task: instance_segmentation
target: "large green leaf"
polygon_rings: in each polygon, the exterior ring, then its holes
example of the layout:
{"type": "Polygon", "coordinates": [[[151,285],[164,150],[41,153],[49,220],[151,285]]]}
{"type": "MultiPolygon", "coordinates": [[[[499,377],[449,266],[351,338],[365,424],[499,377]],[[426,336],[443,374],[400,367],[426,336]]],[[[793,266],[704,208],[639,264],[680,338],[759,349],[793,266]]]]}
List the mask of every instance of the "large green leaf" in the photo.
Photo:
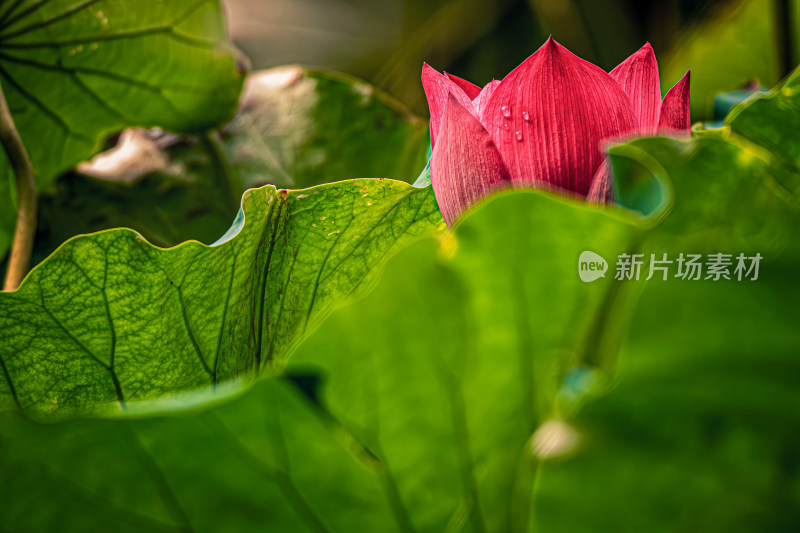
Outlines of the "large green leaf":
{"type": "Polygon", "coordinates": [[[604,254],[626,248],[636,230],[625,213],[609,214],[532,191],[496,197],[464,221],[452,236],[418,243],[395,257],[377,287],[365,300],[336,311],[296,354],[282,377],[259,381],[246,395],[218,408],[143,419],[83,420],[46,426],[25,421],[16,413],[2,414],[0,468],[14,479],[0,486],[2,498],[22,498],[2,517],[7,528],[83,527],[107,521],[116,528],[148,526],[143,517],[198,530],[345,531],[437,531],[458,529],[504,531],[523,526],[533,479],[525,444],[534,429],[552,409],[551,401],[565,370],[582,356],[613,283],[611,277],[586,285],[575,275],[579,253],[588,248],[604,254]],[[37,477],[45,488],[67,482],[77,489],[43,496],[31,483],[37,477]],[[29,516],[24,510],[36,499],[47,498],[48,512],[29,516]],[[118,449],[112,469],[93,468],[111,449],[118,449]],[[52,452],[31,442],[75,443],[52,452]],[[92,501],[111,512],[91,515],[84,507],[92,501]],[[314,377],[322,378],[322,389],[315,393],[314,377]]]}
{"type": "Polygon", "coordinates": [[[620,354],[619,382],[609,395],[588,403],[574,422],[582,440],[581,451],[569,460],[546,465],[541,476],[537,513],[540,529],[554,532],[627,531],[743,531],[792,531],[800,527],[800,507],[796,474],[797,426],[800,421],[800,401],[794,385],[800,368],[796,302],[800,296],[795,274],[800,265],[798,238],[798,149],[792,140],[798,105],[794,77],[771,92],[737,107],[726,121],[730,131],[703,136],[686,145],[662,139],[644,139],[610,149],[623,203],[647,205],[670,213],[664,224],[655,230],[643,247],[658,252],[762,254],[757,281],[655,281],[648,284],[631,322],[630,335],[620,354]],[[657,206],[651,200],[665,187],[676,197],[673,205],[657,206]]]}
{"type": "MultiPolygon", "coordinates": [[[[246,82],[240,107],[234,119],[220,130],[233,195],[240,196],[246,189],[267,184],[293,188],[301,188],[353,177],[381,177],[411,181],[425,163],[429,141],[426,123],[374,88],[342,75],[292,67],[283,67],[251,74],[246,82]]],[[[190,239],[212,242],[228,228],[232,212],[225,190],[219,189],[219,168],[209,156],[208,145],[191,137],[164,136],[154,140],[137,130],[130,131],[116,150],[100,155],[94,164],[82,165],[78,169],[99,179],[77,173],[62,177],[56,184],[56,192],[42,197],[35,259],[43,259],[70,236],[117,227],[130,227],[158,246],[171,246],[190,239]]]]}
{"type": "Polygon", "coordinates": [[[134,231],[120,229],[74,238],[33,271],[16,292],[0,293],[0,364],[5,378],[0,386],[0,403],[7,406],[13,402],[32,414],[54,409],[73,411],[123,407],[130,401],[157,397],[243,376],[254,376],[264,367],[280,368],[288,351],[340,301],[368,283],[385,257],[417,236],[435,231],[443,224],[432,191],[389,180],[353,180],[297,191],[276,190],[272,185],[246,193],[243,200],[243,217],[237,234],[214,248],[192,241],[166,251],[152,246],[134,231]]]}
{"type": "MultiPolygon", "coordinates": [[[[130,126],[157,126],[180,132],[204,131],[228,120],[234,112],[244,75],[236,51],[227,39],[219,0],[140,0],[134,5],[123,0],[22,0],[5,2],[0,8],[0,81],[18,129],[31,158],[40,190],[50,189],[57,175],[99,151],[106,136],[130,126]]],[[[7,248],[14,221],[13,177],[3,152],[0,159],[0,251],[7,248]]]]}
{"type": "MultiPolygon", "coordinates": [[[[739,146],[715,137],[692,141],[644,140],[614,157],[630,159],[627,173],[617,175],[624,191],[672,177],[677,180],[652,216],[665,218],[659,227],[626,211],[590,208],[533,191],[502,194],[475,210],[453,232],[413,245],[390,260],[376,289],[364,299],[335,311],[298,349],[281,375],[257,382],[248,392],[226,391],[150,407],[152,414],[133,403],[131,415],[42,426],[14,413],[3,414],[1,468],[11,474],[0,493],[14,508],[4,516],[6,528],[78,530],[109,523],[118,528],[300,531],[527,531],[535,524],[565,531],[597,530],[624,518],[638,484],[646,483],[658,460],[660,447],[645,457],[628,448],[592,454],[583,418],[573,422],[582,432],[575,468],[559,472],[542,462],[574,445],[575,436],[563,420],[569,420],[594,381],[604,384],[638,289],[646,283],[614,281],[613,257],[626,251],[661,252],[692,245],[692,251],[723,251],[767,245],[760,281],[785,279],[790,264],[778,259],[776,242],[753,227],[783,228],[789,216],[774,200],[767,162],[736,157],[739,146]],[[613,262],[605,278],[587,284],[578,280],[578,257],[589,249],[613,262]],[[707,209],[707,198],[688,195],[712,162],[721,170],[714,209],[707,209]],[[732,234],[703,231],[733,214],[746,218],[732,234]],[[613,471],[603,459],[637,461],[638,470],[613,471]],[[667,174],[653,176],[637,157],[659,151],[669,155],[642,159],[667,174]],[[605,506],[592,506],[582,495],[603,491],[605,506]],[[45,512],[27,512],[47,500],[45,512]]],[[[745,353],[785,355],[796,341],[790,319],[771,312],[743,330],[741,321],[720,324],[710,309],[746,310],[760,282],[653,282],[659,298],[646,291],[634,314],[639,331],[624,344],[627,362],[690,364],[698,353],[707,351],[720,366],[728,350],[711,351],[721,340],[745,353]],[[677,286],[707,297],[691,314],[681,313],[684,293],[677,286]]],[[[682,419],[659,402],[663,388],[681,394],[682,382],[663,384],[651,370],[645,404],[635,393],[617,404],[617,424],[606,424],[588,408],[582,412],[605,430],[631,430],[632,410],[648,410],[681,428],[682,419]]],[[[718,494],[693,494],[724,511],[725,498],[753,501],[734,486],[721,483],[718,494]]],[[[630,530],[660,530],[663,520],[676,517],[674,512],[637,513],[630,530]]],[[[683,442],[684,435],[654,418],[651,425],[674,441],[683,442]]],[[[661,487],[664,495],[698,488],[679,479],[661,487]]],[[[712,413],[715,405],[698,377],[693,390],[712,413]]],[[[790,378],[771,367],[750,365],[745,373],[790,378]]],[[[721,463],[703,456],[712,475],[721,463]]],[[[761,398],[767,408],[783,396],[761,398]]],[[[757,301],[773,310],[775,292],[770,299],[757,301]]],[[[639,445],[636,432],[626,442],[639,445]]]]}
{"type": "Polygon", "coordinates": [[[646,288],[630,328],[632,335],[621,356],[620,383],[609,395],[587,405],[574,423],[581,436],[581,451],[568,461],[547,464],[540,479],[537,512],[541,530],[567,533],[602,532],[795,532],[800,526],[800,501],[797,478],[800,414],[800,394],[797,387],[800,365],[796,302],[800,297],[796,277],[800,256],[779,258],[766,256],[757,282],[658,282],[646,288]]]}
{"type": "MultiPolygon", "coordinates": [[[[695,371],[695,402],[686,401],[688,414],[700,405],[710,417],[726,396],[718,391],[741,382],[718,384],[715,373],[727,354],[744,354],[752,364],[736,368],[740,378],[758,370],[752,381],[753,394],[764,394],[763,381],[787,382],[777,362],[785,358],[787,373],[797,366],[796,299],[800,294],[791,274],[800,264],[799,257],[783,252],[795,231],[797,215],[775,190],[768,161],[756,159],[737,143],[712,138],[693,141],[643,140],[612,151],[615,167],[632,153],[660,167],[665,204],[651,216],[665,218],[661,224],[637,229],[591,211],[552,208],[543,201],[526,203],[524,194],[494,200],[456,229],[451,260],[410,250],[394,260],[373,299],[336,312],[293,358],[288,371],[321,376],[320,404],[351,434],[386,464],[416,528],[438,532],[457,523],[472,531],[526,531],[531,519],[543,531],[617,531],[616,519],[633,531],[686,530],[660,513],[645,514],[625,525],[629,499],[639,496],[641,505],[657,506],[660,500],[637,492],[636,480],[650,478],[647,466],[659,453],[657,449],[628,471],[626,492],[613,493],[616,471],[604,462],[609,444],[591,457],[596,470],[606,474],[593,479],[592,490],[603,494],[602,505],[581,507],[586,460],[571,470],[568,480],[552,482],[561,492],[547,493],[547,476],[534,481],[544,458],[567,450],[575,436],[564,424],[583,400],[592,381],[606,382],[615,372],[620,327],[627,329],[630,315],[633,335],[620,356],[647,366],[657,357],[663,366],[687,362],[686,374],[695,371]],[[761,253],[768,259],[761,265],[761,282],[728,281],[726,285],[687,281],[664,282],[657,299],[646,296],[632,309],[640,283],[615,281],[613,263],[605,278],[586,285],[577,279],[578,255],[585,250],[595,251],[610,261],[632,249],[640,253],[761,253]],[[401,274],[412,278],[417,289],[396,289],[401,274]],[[533,509],[532,485],[548,496],[533,509]],[[767,353],[773,366],[759,368],[756,361],[767,353]],[[686,302],[698,302],[690,315],[680,310],[686,302]],[[709,362],[704,374],[698,355],[703,350],[709,362]]],[[[800,410],[780,390],[759,400],[762,414],[771,410],[787,417],[761,421],[769,449],[790,450],[794,441],[781,424],[800,418],[800,410]]],[[[684,436],[673,427],[660,428],[662,414],[671,408],[657,392],[666,388],[678,396],[684,387],[661,367],[666,382],[658,389],[660,375],[649,365],[653,413],[646,421],[676,442],[684,436]]],[[[624,414],[647,412],[630,394],[617,404],[617,425],[632,444],[651,445],[624,414]]],[[[730,498],[755,500],[719,478],[717,494],[686,495],[680,502],[703,498],[724,511],[730,498]]],[[[634,172],[631,162],[627,173],[618,172],[623,191],[643,184],[646,172],[634,172]]],[[[677,474],[669,486],[652,481],[664,494],[687,489],[677,474]]],[[[706,460],[712,473],[731,458],[723,453],[718,461],[699,454],[696,461],[706,460]]],[[[775,513],[789,501],[757,501],[775,513]]],[[[759,459],[743,467],[767,476],[759,459]]],[[[632,461],[627,448],[610,457],[632,461]]],[[[770,465],[779,471],[782,456],[777,454],[770,465]]],[[[605,429],[604,419],[592,426],[605,429]]],[[[671,415],[680,429],[680,416],[671,415]]]]}
{"type": "Polygon", "coordinates": [[[338,311],[292,358],[288,373],[319,375],[323,385],[319,396],[322,408],[379,459],[392,476],[399,497],[417,531],[525,531],[535,469],[529,448],[532,432],[552,413],[554,398],[567,371],[582,360],[608,357],[617,341],[619,314],[633,294],[620,288],[611,275],[587,285],[576,275],[581,252],[590,250],[605,256],[634,248],[640,232],[629,213],[608,213],[530,191],[495,198],[463,221],[446,242],[418,244],[392,261],[382,282],[368,300],[338,311]],[[412,286],[400,285],[407,278],[412,286]]]}
{"type": "Polygon", "coordinates": [[[623,170],[623,178],[638,173],[642,183],[672,178],[686,186],[676,189],[676,203],[671,216],[644,242],[643,251],[681,253],[762,254],[758,280],[687,281],[673,278],[648,282],[630,325],[631,334],[620,355],[619,382],[609,395],[591,402],[573,422],[581,435],[581,451],[568,461],[551,463],[543,469],[536,512],[541,530],[557,532],[634,531],[670,532],[675,531],[731,532],[794,531],[800,526],[800,501],[797,482],[797,427],[800,422],[800,396],[795,385],[800,371],[800,340],[797,333],[799,288],[795,276],[800,264],[797,211],[786,208],[797,200],[774,179],[785,174],[772,157],[764,159],[734,139],[698,139],[687,146],[662,139],[647,139],[611,149],[616,171],[623,170]],[[763,203],[771,190],[773,198],[789,200],[763,203]],[[679,209],[678,198],[684,198],[685,209],[679,209]]]}

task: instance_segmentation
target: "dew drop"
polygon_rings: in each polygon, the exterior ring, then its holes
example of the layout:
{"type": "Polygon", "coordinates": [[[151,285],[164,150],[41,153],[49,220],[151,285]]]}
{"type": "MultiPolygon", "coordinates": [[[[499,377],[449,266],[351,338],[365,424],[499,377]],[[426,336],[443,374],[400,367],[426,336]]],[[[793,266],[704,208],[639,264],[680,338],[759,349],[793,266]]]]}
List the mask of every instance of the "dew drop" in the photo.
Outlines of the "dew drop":
{"type": "Polygon", "coordinates": [[[518,130],[515,132],[515,136],[518,142],[523,140],[523,135],[522,131],[518,130]]]}
{"type": "Polygon", "coordinates": [[[502,115],[506,118],[510,118],[511,116],[511,110],[509,106],[505,105],[504,104],[501,108],[502,115]]]}
{"type": "Polygon", "coordinates": [[[522,117],[525,122],[530,121],[530,116],[528,112],[527,111],[523,111],[522,113],[522,117]]]}

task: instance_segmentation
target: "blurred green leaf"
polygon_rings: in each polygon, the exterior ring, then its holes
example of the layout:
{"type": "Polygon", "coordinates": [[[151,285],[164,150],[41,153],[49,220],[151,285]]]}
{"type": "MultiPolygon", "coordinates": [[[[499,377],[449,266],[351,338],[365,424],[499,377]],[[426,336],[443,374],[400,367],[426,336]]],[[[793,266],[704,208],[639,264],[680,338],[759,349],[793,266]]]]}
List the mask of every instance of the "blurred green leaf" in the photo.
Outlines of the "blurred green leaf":
{"type": "MultiPolygon", "coordinates": [[[[800,120],[800,70],[797,70],[782,83],[767,93],[758,95],[735,107],[725,121],[733,133],[746,139],[765,149],[779,164],[788,165],[793,173],[800,172],[800,142],[796,134],[796,125],[800,120]]],[[[792,192],[800,191],[800,187],[792,192]]]]}
{"type": "Polygon", "coordinates": [[[792,531],[800,527],[800,507],[796,426],[800,420],[800,400],[793,384],[799,370],[796,302],[800,296],[795,274],[800,266],[800,248],[797,244],[797,157],[790,137],[797,104],[791,78],[786,85],[737,107],[727,119],[731,134],[702,136],[687,142],[644,138],[609,150],[623,203],[636,208],[654,187],[675,197],[672,204],[655,206],[666,220],[651,233],[641,250],[659,253],[729,253],[762,254],[758,280],[707,281],[649,281],[629,325],[630,334],[621,351],[617,385],[607,396],[592,399],[574,421],[582,442],[580,452],[567,461],[546,465],[541,478],[537,513],[540,529],[554,532],[639,531],[767,532],[792,531]]]}
{"type": "Polygon", "coordinates": [[[391,180],[355,180],[289,192],[269,186],[248,192],[243,199],[244,220],[237,234],[213,248],[191,241],[168,251],[154,247],[133,231],[121,229],[75,238],[32,271],[16,292],[0,293],[0,364],[5,378],[0,386],[0,405],[16,405],[31,415],[54,410],[70,412],[124,407],[127,402],[157,397],[241,377],[253,377],[264,367],[280,368],[288,351],[340,301],[368,285],[386,256],[410,241],[444,225],[430,189],[419,189],[391,180]]]}
{"type": "Polygon", "coordinates": [[[568,461],[547,464],[540,479],[537,512],[541,531],[557,532],[790,532],[800,528],[800,488],[798,484],[800,397],[796,384],[799,370],[796,303],[800,297],[796,277],[800,257],[766,255],[757,281],[690,282],[678,281],[652,283],[646,288],[630,326],[631,336],[620,356],[619,383],[609,395],[588,404],[574,422],[581,437],[581,451],[568,461]]]}
{"type": "Polygon", "coordinates": [[[536,514],[542,531],[579,533],[608,531],[629,532],[763,532],[794,531],[800,526],[800,494],[797,426],[800,421],[800,399],[795,384],[800,367],[796,303],[800,297],[796,274],[800,266],[800,248],[797,244],[798,217],[793,198],[775,182],[775,161],[735,139],[700,138],[687,142],[645,139],[611,149],[615,174],[625,181],[639,169],[638,181],[674,180],[675,202],[663,224],[654,229],[641,248],[647,254],[669,252],[673,261],[679,253],[729,253],[735,266],[737,253],[762,254],[757,280],[684,281],[673,277],[663,282],[658,276],[648,283],[629,324],[630,334],[621,351],[618,384],[607,397],[594,397],[573,422],[581,438],[580,453],[565,461],[544,466],[536,514]]]}
{"type": "Polygon", "coordinates": [[[609,151],[620,204],[631,209],[663,218],[657,234],[666,239],[688,239],[680,245],[698,243],[699,248],[714,244],[741,248],[745,251],[756,249],[782,250],[789,238],[795,200],[792,192],[781,184],[785,174],[768,152],[734,136],[701,135],[690,141],[682,141],[663,138],[640,139],[612,147],[609,151]]]}
{"type": "MultiPolygon", "coordinates": [[[[468,216],[441,243],[420,243],[392,259],[380,284],[368,299],[337,311],[294,355],[287,372],[321,376],[320,407],[385,465],[416,531],[526,531],[536,463],[530,435],[555,412],[554,402],[566,372],[583,360],[609,357],[598,345],[612,351],[617,340],[617,312],[631,296],[629,291],[619,293],[611,275],[587,285],[577,275],[579,256],[586,249],[606,256],[632,247],[640,232],[627,212],[610,213],[532,191],[497,196],[468,216]]],[[[357,521],[351,528],[364,529],[357,521]]]]}
{"type": "MultiPolygon", "coordinates": [[[[152,531],[245,532],[263,530],[292,532],[353,531],[352,524],[364,525],[365,531],[406,531],[394,524],[384,485],[387,476],[379,463],[365,453],[356,459],[326,422],[291,385],[280,379],[260,380],[248,393],[235,401],[199,411],[174,412],[141,418],[83,419],[52,425],[36,424],[13,412],[0,413],[0,471],[4,472],[0,493],[6,502],[0,523],[9,530],[46,531],[152,531]]],[[[194,401],[219,399],[220,393],[194,401]]]]}
{"type": "MultiPolygon", "coordinates": [[[[32,160],[39,189],[49,190],[59,174],[98,152],[107,136],[131,126],[159,126],[173,131],[192,132],[208,130],[228,120],[233,114],[244,77],[244,70],[237,52],[227,38],[220,3],[216,0],[140,0],[134,9],[125,0],[43,0],[6,1],[0,9],[0,81],[19,132],[32,160]]],[[[3,151],[0,158],[0,255],[7,249],[15,219],[13,177],[3,151]]]]}

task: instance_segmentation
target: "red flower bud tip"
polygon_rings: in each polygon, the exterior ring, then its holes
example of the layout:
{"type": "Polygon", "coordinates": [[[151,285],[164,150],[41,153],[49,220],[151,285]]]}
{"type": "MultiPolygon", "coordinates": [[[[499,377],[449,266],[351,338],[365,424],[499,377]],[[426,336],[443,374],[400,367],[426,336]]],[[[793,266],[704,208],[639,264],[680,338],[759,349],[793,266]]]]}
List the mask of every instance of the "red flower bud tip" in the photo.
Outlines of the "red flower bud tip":
{"type": "Polygon", "coordinates": [[[501,81],[494,80],[481,89],[467,81],[449,74],[443,75],[424,64],[422,79],[430,110],[432,147],[431,178],[439,205],[449,225],[466,209],[499,186],[548,188],[574,194],[596,203],[606,203],[613,200],[613,182],[608,164],[604,164],[602,142],[637,135],[662,134],[684,136],[689,134],[689,72],[661,100],[658,68],[654,52],[649,42],[609,73],[576,56],[550,37],[543,46],[501,81]]]}

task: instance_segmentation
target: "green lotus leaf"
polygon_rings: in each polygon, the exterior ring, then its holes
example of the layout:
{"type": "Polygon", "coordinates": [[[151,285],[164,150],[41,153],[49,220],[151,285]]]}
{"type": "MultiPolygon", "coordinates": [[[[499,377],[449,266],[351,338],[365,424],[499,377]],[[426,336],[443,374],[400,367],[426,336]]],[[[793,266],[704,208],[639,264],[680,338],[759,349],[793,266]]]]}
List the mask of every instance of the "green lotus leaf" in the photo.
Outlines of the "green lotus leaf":
{"type": "Polygon", "coordinates": [[[280,369],[288,353],[336,304],[369,284],[384,259],[412,239],[438,230],[443,223],[430,189],[420,189],[392,180],[351,180],[298,191],[276,190],[272,185],[249,191],[243,198],[243,216],[220,244],[210,247],[191,241],[167,250],[156,248],[130,229],[111,230],[70,240],[30,273],[17,292],[0,293],[0,364],[5,378],[0,386],[0,404],[16,405],[32,415],[56,410],[66,412],[122,408],[131,401],[155,398],[229,380],[255,377],[264,368],[280,369]]]}
{"type": "MultiPolygon", "coordinates": [[[[209,130],[229,120],[235,110],[244,76],[243,61],[227,37],[220,2],[205,0],[140,0],[134,9],[124,0],[7,1],[0,8],[0,82],[15,122],[32,161],[39,190],[50,190],[59,174],[99,152],[108,136],[132,126],[157,126],[176,132],[195,132],[209,130]]],[[[0,256],[7,250],[15,222],[15,182],[4,151],[0,155],[0,256]]]]}

